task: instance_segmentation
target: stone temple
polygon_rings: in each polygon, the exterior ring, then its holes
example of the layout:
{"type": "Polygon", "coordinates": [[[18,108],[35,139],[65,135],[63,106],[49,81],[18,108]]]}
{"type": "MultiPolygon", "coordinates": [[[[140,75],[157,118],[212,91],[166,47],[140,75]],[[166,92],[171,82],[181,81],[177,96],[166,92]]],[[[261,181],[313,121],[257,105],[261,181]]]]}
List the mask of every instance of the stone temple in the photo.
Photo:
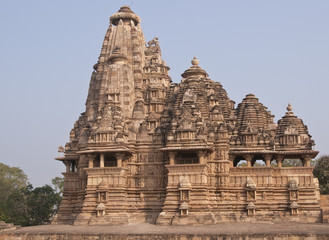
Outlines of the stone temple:
{"type": "Polygon", "coordinates": [[[302,120],[295,115],[290,104],[285,115],[275,124],[272,114],[253,94],[249,94],[236,106],[220,83],[210,79],[206,71],[200,67],[196,56],[192,61],[192,66],[183,73],[180,83],[173,83],[168,73],[169,69],[162,57],[157,37],[146,44],[138,17],[128,6],[124,6],[110,17],[110,25],[106,33],[98,61],[93,68],[85,110],[76,122],[70,133],[70,141],[65,145],[64,157],[56,158],[66,165],[63,199],[53,224],[95,225],[100,224],[124,224],[138,222],[144,222],[165,225],[204,224],[241,221],[282,221],[315,222],[321,221],[320,197],[317,179],[313,177],[311,161],[319,152],[312,150],[314,142],[302,120]],[[299,159],[300,167],[283,167],[286,159],[299,159]]]}

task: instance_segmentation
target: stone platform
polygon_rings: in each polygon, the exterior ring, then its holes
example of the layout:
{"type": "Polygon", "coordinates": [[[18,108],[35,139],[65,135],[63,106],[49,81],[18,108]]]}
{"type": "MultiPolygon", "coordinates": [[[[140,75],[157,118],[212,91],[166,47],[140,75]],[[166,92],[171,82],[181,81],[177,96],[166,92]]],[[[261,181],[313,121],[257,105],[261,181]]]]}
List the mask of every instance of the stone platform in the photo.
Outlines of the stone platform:
{"type": "Polygon", "coordinates": [[[68,239],[72,240],[83,239],[114,239],[116,240],[127,239],[196,239],[200,240],[221,239],[232,240],[239,239],[285,239],[294,240],[329,239],[329,224],[323,224],[287,223],[227,223],[203,226],[160,226],[142,223],[144,224],[136,224],[109,226],[111,225],[91,226],[53,225],[26,227],[0,234],[0,240],[46,240],[68,239]]]}

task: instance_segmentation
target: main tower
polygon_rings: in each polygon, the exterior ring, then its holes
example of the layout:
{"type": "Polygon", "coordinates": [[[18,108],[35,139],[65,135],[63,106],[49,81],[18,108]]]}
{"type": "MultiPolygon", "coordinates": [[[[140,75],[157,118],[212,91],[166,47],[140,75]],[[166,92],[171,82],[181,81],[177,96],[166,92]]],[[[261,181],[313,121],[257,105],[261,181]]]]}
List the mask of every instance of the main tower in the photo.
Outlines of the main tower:
{"type": "Polygon", "coordinates": [[[63,199],[58,215],[54,222],[63,223],[85,224],[108,223],[128,223],[128,221],[153,221],[162,207],[162,199],[164,198],[166,182],[164,175],[163,153],[159,150],[162,146],[160,124],[160,115],[164,108],[166,98],[171,82],[168,72],[169,68],[162,59],[159,43],[156,37],[146,45],[139,18],[128,6],[124,6],[110,17],[110,25],[106,33],[98,61],[94,66],[94,70],[91,77],[85,112],[81,114],[70,133],[70,142],[65,145],[65,157],[59,159],[67,166],[63,199]],[[96,217],[106,212],[112,212],[101,218],[96,217]]]}

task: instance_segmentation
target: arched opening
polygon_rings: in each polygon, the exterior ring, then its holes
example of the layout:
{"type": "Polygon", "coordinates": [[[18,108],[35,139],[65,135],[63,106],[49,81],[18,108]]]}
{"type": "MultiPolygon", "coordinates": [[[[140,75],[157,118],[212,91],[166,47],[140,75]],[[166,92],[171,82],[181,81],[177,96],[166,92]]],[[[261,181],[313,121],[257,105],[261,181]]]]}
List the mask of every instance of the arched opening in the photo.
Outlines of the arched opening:
{"type": "Polygon", "coordinates": [[[255,155],[252,160],[251,162],[251,166],[260,167],[266,167],[266,164],[262,156],[260,155],[255,155]]]}
{"type": "Polygon", "coordinates": [[[247,161],[245,160],[241,160],[237,163],[237,167],[247,167],[248,165],[247,161]]]}
{"type": "Polygon", "coordinates": [[[270,163],[271,166],[273,167],[277,167],[278,166],[277,163],[276,159],[272,159],[270,163]]]}
{"type": "Polygon", "coordinates": [[[303,165],[302,159],[301,161],[299,158],[286,158],[288,159],[284,159],[282,163],[282,167],[302,167],[303,165]]]}
{"type": "Polygon", "coordinates": [[[235,167],[247,167],[247,162],[243,156],[237,156],[234,158],[233,165],[235,167]]]}

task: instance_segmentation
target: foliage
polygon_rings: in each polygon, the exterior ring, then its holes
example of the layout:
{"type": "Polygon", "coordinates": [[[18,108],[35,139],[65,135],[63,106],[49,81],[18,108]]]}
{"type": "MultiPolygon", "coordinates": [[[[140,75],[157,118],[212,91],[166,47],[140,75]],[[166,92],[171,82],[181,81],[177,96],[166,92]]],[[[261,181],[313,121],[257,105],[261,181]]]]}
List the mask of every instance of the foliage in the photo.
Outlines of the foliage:
{"type": "Polygon", "coordinates": [[[302,167],[303,165],[302,161],[298,159],[284,159],[284,161],[282,163],[282,167],[302,167]]]}
{"type": "Polygon", "coordinates": [[[54,190],[51,186],[47,185],[33,189],[32,185],[29,185],[27,181],[28,179],[25,173],[19,168],[10,166],[0,163],[0,221],[10,222],[15,224],[24,226],[44,224],[45,223],[49,223],[52,218],[55,214],[61,201],[61,195],[63,188],[63,178],[57,177],[52,180],[54,186],[54,190]]]}
{"type": "Polygon", "coordinates": [[[54,187],[55,191],[61,195],[62,195],[64,186],[64,178],[60,177],[56,177],[52,179],[52,183],[54,187]]]}
{"type": "Polygon", "coordinates": [[[15,167],[11,167],[5,164],[1,163],[0,164],[0,221],[6,221],[7,218],[5,213],[4,212],[5,205],[9,196],[14,192],[19,189],[27,186],[27,181],[28,179],[24,172],[19,168],[15,167]]]}
{"type": "Polygon", "coordinates": [[[6,200],[10,194],[16,190],[27,186],[28,185],[27,181],[28,179],[24,172],[19,168],[15,167],[11,167],[5,164],[1,163],[0,164],[0,209],[2,205],[6,200]]]}
{"type": "Polygon", "coordinates": [[[316,178],[318,178],[319,182],[320,192],[322,194],[329,194],[329,155],[325,155],[316,160],[315,167],[313,173],[316,178]]]}
{"type": "Polygon", "coordinates": [[[28,185],[28,186],[19,190],[14,191],[8,198],[6,202],[5,206],[3,210],[7,222],[11,222],[17,225],[27,226],[34,225],[38,225],[42,224],[49,223],[52,218],[55,214],[61,199],[60,195],[57,193],[55,191],[51,186],[47,185],[33,189],[32,185],[28,185]]]}

